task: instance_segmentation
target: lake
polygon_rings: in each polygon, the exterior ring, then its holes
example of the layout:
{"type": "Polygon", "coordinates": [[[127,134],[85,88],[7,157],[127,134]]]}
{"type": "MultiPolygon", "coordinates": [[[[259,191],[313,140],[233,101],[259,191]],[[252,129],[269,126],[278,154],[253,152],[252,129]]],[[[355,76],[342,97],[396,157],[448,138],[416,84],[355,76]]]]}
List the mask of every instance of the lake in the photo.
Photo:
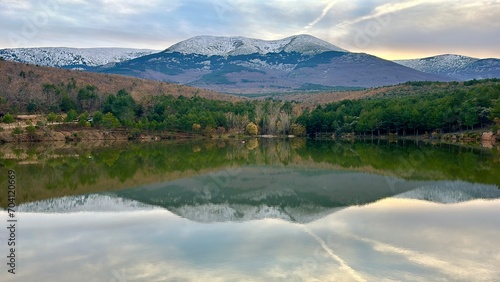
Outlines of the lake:
{"type": "Polygon", "coordinates": [[[16,174],[16,274],[7,273],[8,231],[4,226],[0,232],[2,261],[0,281],[361,281],[500,281],[500,154],[498,149],[404,141],[390,142],[381,140],[354,142],[317,141],[306,139],[250,139],[245,142],[224,140],[102,144],[0,145],[2,224],[8,228],[7,193],[9,168],[16,174]]]}

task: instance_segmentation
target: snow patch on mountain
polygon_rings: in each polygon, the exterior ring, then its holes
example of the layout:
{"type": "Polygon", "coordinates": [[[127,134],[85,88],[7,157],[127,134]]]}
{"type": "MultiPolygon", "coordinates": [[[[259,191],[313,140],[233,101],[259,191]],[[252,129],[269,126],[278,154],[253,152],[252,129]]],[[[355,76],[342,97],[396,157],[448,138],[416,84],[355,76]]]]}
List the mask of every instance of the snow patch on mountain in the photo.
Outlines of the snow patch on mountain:
{"type": "Polygon", "coordinates": [[[114,63],[121,62],[152,54],[159,52],[154,50],[142,49],[112,48],[86,48],[45,47],[41,48],[24,48],[4,49],[0,50],[0,56],[6,60],[24,63],[55,67],[82,66],[94,67],[114,63]]]}
{"type": "Polygon", "coordinates": [[[419,59],[403,60],[397,60],[394,62],[423,72],[439,74],[453,74],[457,70],[466,68],[470,65],[480,60],[475,58],[460,55],[446,54],[447,55],[442,55],[419,59]]]}
{"type": "Polygon", "coordinates": [[[251,60],[239,62],[239,65],[253,69],[274,69],[289,72],[293,70],[296,66],[298,64],[292,64],[274,63],[270,63],[264,60],[258,59],[251,59],[251,60]]]}
{"type": "Polygon", "coordinates": [[[245,55],[257,53],[261,54],[287,52],[296,52],[311,55],[317,54],[328,51],[349,52],[345,50],[327,42],[309,35],[297,35],[278,40],[264,40],[242,37],[197,36],[178,43],[165,50],[166,53],[178,52],[185,54],[199,54],[209,56],[228,56],[245,55]]]}
{"type": "Polygon", "coordinates": [[[228,204],[204,204],[195,206],[187,205],[176,208],[169,208],[170,211],[184,218],[197,222],[205,223],[226,222],[240,222],[267,219],[279,219],[284,221],[302,223],[309,223],[331,214],[344,208],[329,208],[314,206],[282,207],[263,205],[256,206],[250,205],[228,204]]]}
{"type": "Polygon", "coordinates": [[[65,213],[88,212],[119,212],[143,210],[151,210],[156,208],[156,207],[135,201],[106,195],[96,194],[90,194],[92,195],[73,196],[69,196],[22,204],[18,206],[17,210],[18,212],[39,213],[65,213]]]}
{"type": "Polygon", "coordinates": [[[464,182],[460,182],[452,182],[440,183],[435,185],[425,186],[394,196],[394,198],[415,199],[429,201],[437,203],[447,204],[464,202],[479,199],[496,199],[500,198],[500,191],[496,186],[492,185],[473,184],[464,182]]]}

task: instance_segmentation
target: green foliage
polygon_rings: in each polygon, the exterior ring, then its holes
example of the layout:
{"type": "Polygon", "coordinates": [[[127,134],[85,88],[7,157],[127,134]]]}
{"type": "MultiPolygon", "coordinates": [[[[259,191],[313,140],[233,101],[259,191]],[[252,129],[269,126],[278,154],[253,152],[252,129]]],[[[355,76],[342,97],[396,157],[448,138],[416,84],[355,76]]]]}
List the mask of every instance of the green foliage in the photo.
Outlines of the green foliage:
{"type": "Polygon", "coordinates": [[[37,104],[35,102],[31,101],[30,104],[29,102],[26,108],[28,113],[35,113],[38,109],[39,108],[37,104]]]}
{"type": "Polygon", "coordinates": [[[15,120],[14,116],[12,114],[8,113],[4,115],[2,119],[2,122],[5,123],[9,124],[14,122],[15,120]]]}
{"type": "Polygon", "coordinates": [[[500,129],[500,118],[498,117],[494,119],[495,125],[494,123],[493,129],[492,127],[494,133],[496,134],[500,129]]]}
{"type": "Polygon", "coordinates": [[[97,87],[93,85],[87,85],[86,87],[79,90],[77,96],[77,101],[79,109],[84,111],[91,110],[95,107],[98,97],[97,91],[98,91],[97,87]]]}
{"type": "Polygon", "coordinates": [[[114,113],[108,112],[103,117],[101,124],[104,128],[110,129],[120,127],[120,122],[117,117],[116,117],[112,114],[114,113]]]}
{"type": "Polygon", "coordinates": [[[288,115],[292,114],[293,108],[293,104],[291,103],[292,102],[286,101],[280,109],[282,111],[288,114],[288,115]]]}
{"type": "Polygon", "coordinates": [[[291,135],[298,136],[305,136],[306,134],[306,130],[305,126],[298,124],[292,124],[290,128],[290,131],[291,135]]]}
{"type": "Polygon", "coordinates": [[[468,101],[462,105],[461,110],[459,116],[459,122],[467,127],[472,127],[479,122],[478,121],[477,109],[475,105],[469,101],[468,101]]]}
{"type": "Polygon", "coordinates": [[[86,126],[87,123],[90,116],[88,112],[85,112],[81,114],[78,119],[78,124],[81,126],[86,126]]]}
{"type": "Polygon", "coordinates": [[[251,135],[257,135],[258,133],[258,128],[256,124],[252,122],[250,123],[246,126],[246,132],[251,135]]]}
{"type": "Polygon", "coordinates": [[[122,89],[115,95],[110,95],[106,100],[103,106],[103,113],[111,113],[118,118],[121,123],[125,125],[133,125],[136,115],[135,111],[137,107],[137,105],[135,101],[126,90],[122,89]]]}
{"type": "Polygon", "coordinates": [[[393,96],[387,99],[383,97],[359,100],[337,102],[318,107],[311,112],[305,112],[297,119],[298,123],[304,125],[309,133],[324,132],[349,133],[353,131],[359,133],[396,134],[418,134],[426,132],[443,131],[449,132],[464,129],[472,129],[482,124],[490,123],[496,115],[500,115],[500,107],[497,102],[492,110],[491,106],[500,98],[500,84],[491,83],[489,80],[481,83],[474,82],[467,88],[452,85],[442,88],[442,83],[432,82],[413,82],[407,84],[416,87],[418,95],[393,96]],[[436,88],[434,93],[420,93],[417,87],[428,87],[430,85],[436,88]]]}
{"type": "MultiPolygon", "coordinates": [[[[188,131],[197,130],[192,124],[198,124],[203,128],[211,127],[213,129],[220,127],[227,129],[230,127],[236,127],[240,126],[241,121],[254,113],[255,109],[254,105],[249,102],[241,103],[243,102],[234,103],[223,101],[210,100],[199,97],[188,98],[181,96],[176,98],[170,95],[166,96],[161,96],[153,97],[150,105],[142,107],[142,116],[136,115],[136,119],[141,121],[140,126],[153,130],[173,130],[188,131]],[[227,119],[230,115],[230,120],[227,119]]],[[[242,130],[246,123],[241,126],[242,130]]]]}
{"type": "Polygon", "coordinates": [[[48,114],[47,117],[47,122],[56,122],[57,120],[58,115],[52,112],[48,114]]]}
{"type": "Polygon", "coordinates": [[[192,125],[192,130],[195,131],[199,131],[201,129],[201,125],[197,123],[196,123],[192,125]]]}
{"type": "Polygon", "coordinates": [[[73,109],[71,110],[67,113],[67,116],[65,120],[67,122],[72,122],[78,118],[78,112],[77,114],[76,110],[73,109]]]}
{"type": "Polygon", "coordinates": [[[70,92],[71,91],[75,89],[76,89],[77,86],[76,81],[73,77],[71,77],[69,82],[67,83],[66,87],[66,91],[70,92]]]}
{"type": "Polygon", "coordinates": [[[98,111],[94,113],[93,117],[93,121],[92,121],[94,125],[100,125],[102,123],[104,116],[104,114],[102,112],[98,111]]]}
{"type": "Polygon", "coordinates": [[[61,102],[59,106],[62,111],[67,113],[72,110],[76,110],[77,107],[75,102],[66,94],[65,93],[62,97],[61,102]]]}
{"type": "Polygon", "coordinates": [[[36,127],[32,125],[30,125],[26,127],[26,131],[29,137],[35,137],[36,135],[36,127]]]}
{"type": "Polygon", "coordinates": [[[492,110],[491,111],[490,116],[490,120],[494,121],[496,117],[497,118],[500,118],[500,99],[497,99],[496,103],[492,110]]]}
{"type": "Polygon", "coordinates": [[[19,135],[24,133],[24,131],[21,127],[17,126],[19,127],[15,127],[12,132],[13,135],[19,135]]]}

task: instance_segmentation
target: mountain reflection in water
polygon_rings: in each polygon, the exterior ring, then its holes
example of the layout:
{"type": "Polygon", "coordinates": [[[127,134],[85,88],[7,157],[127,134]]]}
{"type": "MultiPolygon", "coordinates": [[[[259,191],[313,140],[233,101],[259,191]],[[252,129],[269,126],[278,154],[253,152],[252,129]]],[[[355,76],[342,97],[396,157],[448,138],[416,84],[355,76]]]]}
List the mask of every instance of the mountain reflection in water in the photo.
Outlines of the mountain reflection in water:
{"type": "MultiPolygon", "coordinates": [[[[251,281],[377,281],[385,279],[420,281],[439,280],[448,281],[494,281],[500,274],[500,259],[494,250],[500,243],[500,193],[496,186],[453,181],[398,181],[394,188],[389,187],[385,177],[361,173],[294,170],[287,172],[264,168],[245,168],[227,182],[227,186],[211,191],[203,182],[204,176],[113,192],[80,196],[70,196],[20,205],[19,215],[23,220],[23,277],[55,281],[86,281],[97,277],[99,281],[107,281],[119,274],[131,281],[214,281],[246,280],[251,281]],[[65,268],[40,270],[40,258],[48,255],[65,268]],[[353,193],[350,189],[368,192],[364,194],[353,193]],[[276,179],[267,185],[266,178],[276,179]]],[[[28,281],[15,277],[14,281],[28,281]]]]}
{"type": "MultiPolygon", "coordinates": [[[[500,242],[500,197],[496,152],[450,147],[319,143],[294,144],[265,141],[250,148],[240,144],[211,147],[192,143],[168,146],[152,145],[118,149],[90,150],[68,158],[43,160],[20,164],[7,159],[2,160],[4,166],[16,169],[20,184],[22,196],[17,212],[19,219],[18,257],[23,266],[9,281],[291,281],[495,281],[500,275],[498,249],[500,242]],[[69,166],[62,176],[49,177],[53,169],[63,168],[69,166]],[[63,183],[77,179],[77,183],[69,188],[63,183]]],[[[0,220],[8,220],[2,211],[0,220]]],[[[6,252],[4,243],[0,248],[1,253],[6,252]]]]}

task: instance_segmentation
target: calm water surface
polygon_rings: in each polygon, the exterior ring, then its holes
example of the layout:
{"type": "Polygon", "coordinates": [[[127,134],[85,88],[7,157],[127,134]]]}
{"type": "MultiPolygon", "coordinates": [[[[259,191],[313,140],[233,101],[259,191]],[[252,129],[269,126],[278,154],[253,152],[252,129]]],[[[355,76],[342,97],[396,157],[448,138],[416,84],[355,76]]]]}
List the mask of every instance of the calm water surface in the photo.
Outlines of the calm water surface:
{"type": "MultiPolygon", "coordinates": [[[[27,147],[0,146],[1,186],[7,188],[7,169],[15,169],[17,178],[17,266],[15,275],[8,274],[4,259],[0,281],[361,281],[500,281],[500,155],[497,149],[464,148],[452,145],[434,145],[378,142],[338,143],[296,139],[289,141],[253,139],[244,143],[223,141],[85,146],[62,145],[27,147]]],[[[0,221],[6,224],[6,189],[2,188],[0,221]]],[[[7,231],[0,233],[2,258],[7,252],[7,231]]]]}

